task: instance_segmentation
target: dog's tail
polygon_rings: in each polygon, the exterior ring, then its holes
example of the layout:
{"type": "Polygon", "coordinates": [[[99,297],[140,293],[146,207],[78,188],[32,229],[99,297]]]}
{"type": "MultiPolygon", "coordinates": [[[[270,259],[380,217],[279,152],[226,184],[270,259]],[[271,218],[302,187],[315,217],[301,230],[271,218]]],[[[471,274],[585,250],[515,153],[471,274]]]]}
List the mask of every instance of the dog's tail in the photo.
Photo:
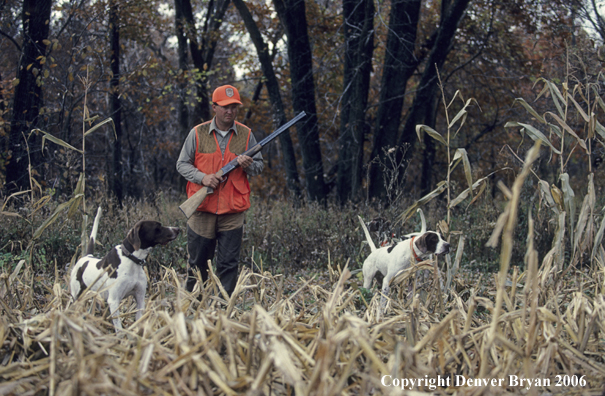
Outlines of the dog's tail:
{"type": "Polygon", "coordinates": [[[365,234],[368,244],[369,245],[372,252],[376,251],[377,250],[375,245],[367,228],[364,222],[360,216],[358,216],[358,218],[361,224],[365,234]]]}
{"type": "Polygon", "coordinates": [[[427,230],[426,226],[426,222],[424,214],[421,208],[418,208],[417,211],[420,217],[421,221],[421,231],[407,234],[404,235],[404,239],[410,239],[410,238],[423,235],[427,230]]]}
{"type": "Polygon", "coordinates": [[[421,208],[418,208],[417,211],[419,214],[421,218],[421,229],[420,233],[422,234],[426,233],[427,229],[426,228],[426,222],[425,217],[421,208]]]}
{"type": "Polygon", "coordinates": [[[90,237],[86,253],[86,255],[92,255],[94,254],[94,250],[99,223],[102,211],[101,207],[99,207],[94,221],[93,226],[90,237]]]}

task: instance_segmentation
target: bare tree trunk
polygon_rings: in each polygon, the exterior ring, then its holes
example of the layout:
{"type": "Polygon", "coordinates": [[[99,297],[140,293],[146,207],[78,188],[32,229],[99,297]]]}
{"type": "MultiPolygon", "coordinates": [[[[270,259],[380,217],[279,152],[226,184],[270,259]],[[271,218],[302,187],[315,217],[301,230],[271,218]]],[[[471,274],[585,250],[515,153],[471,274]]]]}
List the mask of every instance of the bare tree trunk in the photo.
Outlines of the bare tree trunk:
{"type": "Polygon", "coordinates": [[[407,83],[418,66],[418,60],[414,54],[421,0],[393,0],[391,8],[384,63],[383,65],[379,105],[377,113],[371,159],[376,161],[371,164],[369,175],[369,197],[384,197],[386,193],[383,168],[387,162],[385,151],[396,145],[397,141],[407,83]]]}
{"type": "MultiPolygon", "coordinates": [[[[186,27],[187,23],[184,17],[183,6],[183,0],[174,0],[175,10],[175,34],[177,38],[177,48],[179,71],[177,77],[177,117],[180,140],[184,142],[192,125],[189,119],[189,110],[186,104],[188,95],[187,92],[187,72],[189,68],[188,59],[186,27]]],[[[181,191],[185,191],[186,184],[187,182],[185,178],[178,178],[178,183],[181,191]]]]}
{"type": "Polygon", "coordinates": [[[440,27],[419,84],[416,96],[409,115],[404,126],[403,132],[399,140],[399,145],[406,143],[411,143],[415,140],[416,134],[415,129],[418,124],[425,123],[432,110],[433,105],[438,86],[438,81],[437,70],[441,69],[451,48],[458,25],[464,14],[470,0],[455,0],[451,4],[445,17],[442,17],[442,23],[440,27]]]}
{"type": "MultiPolygon", "coordinates": [[[[265,82],[272,106],[273,124],[275,129],[287,122],[284,106],[279,88],[279,84],[276,77],[267,45],[264,41],[260,32],[248,8],[243,0],[232,0],[238,10],[244,22],[257,51],[262,70],[266,80],[265,82]]],[[[288,188],[295,197],[300,197],[301,193],[300,183],[292,141],[289,133],[284,133],[279,136],[284,159],[284,163],[286,171],[286,177],[288,188]]]]}
{"type": "Polygon", "coordinates": [[[189,119],[189,114],[186,102],[187,81],[185,75],[189,68],[188,65],[187,38],[185,32],[185,27],[186,23],[184,18],[182,0],[174,0],[175,8],[175,31],[178,47],[177,47],[179,71],[177,78],[178,90],[177,109],[178,117],[179,135],[183,141],[187,136],[191,127],[189,119]]]}
{"type": "Polygon", "coordinates": [[[109,181],[109,185],[111,192],[117,199],[121,206],[124,195],[123,187],[122,138],[123,134],[122,125],[122,113],[120,99],[120,30],[119,3],[115,0],[111,0],[109,12],[109,30],[110,52],[110,67],[112,75],[110,81],[110,113],[114,123],[115,129],[116,139],[112,149],[111,171],[109,181]]]}
{"type": "Polygon", "coordinates": [[[312,53],[308,34],[304,0],[274,0],[275,8],[286,33],[292,90],[293,106],[296,113],[304,111],[308,116],[297,124],[297,132],[302,151],[307,191],[309,198],[315,201],[321,201],[325,200],[327,193],[323,172],[323,166],[319,138],[319,133],[315,100],[315,91],[313,74],[312,53]]]}
{"type": "Polygon", "coordinates": [[[9,140],[10,157],[6,169],[6,186],[10,192],[29,188],[28,167],[28,144],[32,164],[38,164],[40,143],[35,134],[30,137],[26,146],[26,139],[33,128],[40,126],[39,112],[43,102],[42,80],[49,33],[52,0],[24,0],[22,11],[23,34],[24,38],[17,76],[18,85],[16,87],[13,102],[13,110],[9,140]]]}
{"type": "Polygon", "coordinates": [[[207,71],[211,68],[216,45],[220,36],[219,30],[231,0],[211,0],[208,4],[207,16],[204,25],[200,39],[198,36],[190,0],[181,0],[183,17],[186,24],[185,34],[189,40],[189,46],[194,67],[197,71],[196,76],[196,90],[197,100],[193,115],[194,123],[211,119],[207,71]]]}
{"type": "Polygon", "coordinates": [[[368,126],[366,122],[366,114],[372,62],[374,31],[373,21],[374,15],[374,5],[373,0],[344,0],[343,3],[345,47],[344,84],[340,116],[340,148],[339,153],[337,187],[339,201],[343,204],[357,195],[362,180],[363,144],[368,126]]]}

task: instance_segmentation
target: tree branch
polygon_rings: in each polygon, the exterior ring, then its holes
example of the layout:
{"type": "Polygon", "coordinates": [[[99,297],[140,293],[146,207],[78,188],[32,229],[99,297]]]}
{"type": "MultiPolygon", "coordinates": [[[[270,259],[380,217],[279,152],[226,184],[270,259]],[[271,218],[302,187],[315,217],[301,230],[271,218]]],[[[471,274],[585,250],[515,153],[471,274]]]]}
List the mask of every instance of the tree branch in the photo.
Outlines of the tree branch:
{"type": "Polygon", "coordinates": [[[0,35],[1,35],[7,38],[15,45],[19,52],[23,51],[22,50],[20,45],[10,36],[1,30],[0,31],[0,35]]]}

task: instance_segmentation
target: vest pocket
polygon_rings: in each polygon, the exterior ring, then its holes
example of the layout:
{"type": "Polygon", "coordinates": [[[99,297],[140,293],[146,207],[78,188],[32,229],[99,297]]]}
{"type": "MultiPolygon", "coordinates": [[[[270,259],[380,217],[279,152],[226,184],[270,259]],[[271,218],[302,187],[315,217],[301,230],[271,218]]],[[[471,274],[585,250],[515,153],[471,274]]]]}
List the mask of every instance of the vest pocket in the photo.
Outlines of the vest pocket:
{"type": "Polygon", "coordinates": [[[250,187],[245,175],[241,175],[244,177],[233,177],[229,179],[232,183],[234,187],[233,191],[232,200],[232,208],[237,212],[247,210],[250,206],[249,196],[250,192],[250,187]]]}

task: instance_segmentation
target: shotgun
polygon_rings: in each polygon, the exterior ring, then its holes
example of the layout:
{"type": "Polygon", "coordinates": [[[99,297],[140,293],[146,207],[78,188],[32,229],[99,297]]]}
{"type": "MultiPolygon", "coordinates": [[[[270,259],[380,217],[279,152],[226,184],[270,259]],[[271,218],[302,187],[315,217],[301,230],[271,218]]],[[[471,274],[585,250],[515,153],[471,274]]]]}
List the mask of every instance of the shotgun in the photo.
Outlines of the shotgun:
{"type": "MultiPolygon", "coordinates": [[[[307,114],[303,111],[259,142],[254,146],[246,151],[242,154],[251,157],[258,153],[262,148],[273,140],[290,127],[301,119],[307,114]]],[[[213,193],[213,189],[210,187],[204,186],[183,203],[179,207],[188,220],[205,199],[207,195],[213,193]]],[[[237,159],[234,159],[214,174],[219,178],[224,176],[239,166],[237,159]]]]}

